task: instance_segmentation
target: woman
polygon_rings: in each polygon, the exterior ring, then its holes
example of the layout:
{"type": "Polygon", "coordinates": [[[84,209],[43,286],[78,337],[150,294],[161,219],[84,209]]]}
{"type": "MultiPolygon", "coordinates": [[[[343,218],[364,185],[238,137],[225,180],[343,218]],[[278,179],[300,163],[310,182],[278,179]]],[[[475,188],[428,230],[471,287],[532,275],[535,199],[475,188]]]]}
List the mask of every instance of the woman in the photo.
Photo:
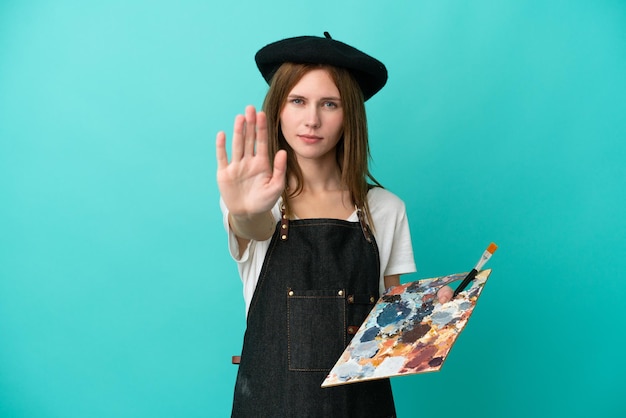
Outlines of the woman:
{"type": "MultiPolygon", "coordinates": [[[[218,168],[217,177],[231,254],[238,264],[244,287],[248,320],[235,391],[232,415],[236,417],[310,417],[387,417],[396,416],[389,380],[382,380],[323,389],[319,386],[384,289],[399,284],[400,275],[415,271],[411,241],[403,202],[378,184],[368,170],[369,147],[364,102],[383,87],[387,79],[387,70],[380,61],[350,46],[332,39],[326,32],[324,38],[309,36],[285,39],[263,47],[255,56],[258,68],[270,85],[261,113],[250,106],[235,121],[230,163],[225,148],[225,133],[218,133],[216,143],[218,168]]],[[[439,293],[440,302],[448,300],[453,292],[446,288],[439,293]]]]}

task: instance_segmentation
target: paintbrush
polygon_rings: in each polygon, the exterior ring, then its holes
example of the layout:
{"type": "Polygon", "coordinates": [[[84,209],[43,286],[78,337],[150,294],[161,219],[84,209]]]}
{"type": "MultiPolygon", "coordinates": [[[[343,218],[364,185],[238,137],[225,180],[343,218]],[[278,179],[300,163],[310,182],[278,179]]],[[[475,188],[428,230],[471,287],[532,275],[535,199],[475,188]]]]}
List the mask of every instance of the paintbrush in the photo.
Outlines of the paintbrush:
{"type": "Polygon", "coordinates": [[[454,292],[452,298],[456,297],[459,293],[463,291],[471,281],[475,278],[477,274],[480,270],[490,258],[496,250],[498,248],[496,244],[492,242],[487,248],[482,255],[475,267],[470,271],[457,288],[454,292]]]}

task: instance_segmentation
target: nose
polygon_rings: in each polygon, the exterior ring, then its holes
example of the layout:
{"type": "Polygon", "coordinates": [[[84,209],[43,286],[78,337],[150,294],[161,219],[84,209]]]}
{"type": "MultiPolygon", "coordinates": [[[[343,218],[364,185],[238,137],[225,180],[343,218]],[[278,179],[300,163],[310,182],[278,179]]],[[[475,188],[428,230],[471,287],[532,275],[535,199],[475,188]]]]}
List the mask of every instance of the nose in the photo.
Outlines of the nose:
{"type": "Polygon", "coordinates": [[[315,106],[310,106],[307,110],[305,122],[305,126],[309,128],[319,128],[321,124],[321,121],[319,113],[319,109],[315,106]]]}

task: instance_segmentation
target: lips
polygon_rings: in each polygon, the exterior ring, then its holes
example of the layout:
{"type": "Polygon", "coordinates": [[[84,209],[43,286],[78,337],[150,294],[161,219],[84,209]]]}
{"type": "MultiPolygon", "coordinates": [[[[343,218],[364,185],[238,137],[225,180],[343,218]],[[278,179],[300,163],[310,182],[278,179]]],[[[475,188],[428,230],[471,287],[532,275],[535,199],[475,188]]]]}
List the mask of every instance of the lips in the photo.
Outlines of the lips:
{"type": "Polygon", "coordinates": [[[305,135],[296,135],[304,142],[310,144],[315,143],[323,139],[322,138],[322,137],[311,135],[303,134],[305,135]]]}

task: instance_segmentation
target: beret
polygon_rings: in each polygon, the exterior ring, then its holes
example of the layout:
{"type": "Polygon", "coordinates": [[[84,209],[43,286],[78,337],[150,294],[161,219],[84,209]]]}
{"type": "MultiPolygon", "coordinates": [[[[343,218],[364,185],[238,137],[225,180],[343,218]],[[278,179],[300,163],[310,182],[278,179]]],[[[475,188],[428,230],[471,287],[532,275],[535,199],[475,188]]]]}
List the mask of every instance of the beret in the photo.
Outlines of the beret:
{"type": "Polygon", "coordinates": [[[307,36],[293,37],[277,41],[262,48],[256,53],[255,58],[257,66],[265,80],[269,83],[277,70],[284,62],[318,64],[323,64],[347,69],[352,74],[362,90],[365,100],[369,99],[385,85],[388,77],[387,70],[383,63],[376,59],[349,45],[331,38],[328,32],[324,32],[325,37],[307,36]]]}

